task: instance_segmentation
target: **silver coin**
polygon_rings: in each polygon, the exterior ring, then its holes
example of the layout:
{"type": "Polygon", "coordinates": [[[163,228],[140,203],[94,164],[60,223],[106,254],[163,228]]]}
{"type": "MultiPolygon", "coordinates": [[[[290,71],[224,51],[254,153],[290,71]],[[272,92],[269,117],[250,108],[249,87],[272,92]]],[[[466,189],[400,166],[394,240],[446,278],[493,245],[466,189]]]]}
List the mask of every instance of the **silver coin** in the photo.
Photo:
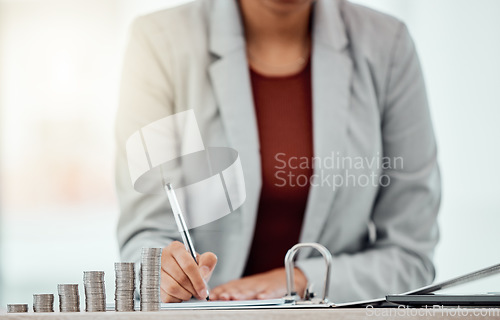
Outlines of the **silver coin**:
{"type": "Polygon", "coordinates": [[[84,277],[85,307],[85,311],[90,312],[104,312],[106,309],[106,297],[105,290],[104,271],[84,271],[84,277]]]}
{"type": "Polygon", "coordinates": [[[141,301],[140,305],[141,311],[158,311],[159,309],[160,293],[159,295],[160,284],[161,248],[142,248],[141,262],[139,271],[140,283],[139,288],[141,301]]]}
{"type": "Polygon", "coordinates": [[[78,284],[58,284],[59,302],[59,312],[80,312],[80,299],[78,287],[78,284]]]}
{"type": "Polygon", "coordinates": [[[117,262],[114,264],[115,270],[133,270],[135,267],[135,263],[131,262],[117,262]]]}
{"type": "Polygon", "coordinates": [[[105,272],[103,271],[84,271],[84,276],[92,276],[90,277],[97,276],[104,276],[105,272]]]}
{"type": "Polygon", "coordinates": [[[33,297],[33,311],[36,312],[54,312],[53,306],[54,300],[54,295],[52,294],[34,294],[33,297]]]}
{"type": "Polygon", "coordinates": [[[53,300],[54,298],[54,294],[33,294],[34,299],[45,300],[53,300]]]}
{"type": "Polygon", "coordinates": [[[10,313],[23,313],[28,312],[28,304],[8,304],[7,307],[7,312],[10,313]]]}
{"type": "Polygon", "coordinates": [[[158,303],[145,303],[140,305],[140,310],[144,312],[160,311],[160,304],[158,303]]]}

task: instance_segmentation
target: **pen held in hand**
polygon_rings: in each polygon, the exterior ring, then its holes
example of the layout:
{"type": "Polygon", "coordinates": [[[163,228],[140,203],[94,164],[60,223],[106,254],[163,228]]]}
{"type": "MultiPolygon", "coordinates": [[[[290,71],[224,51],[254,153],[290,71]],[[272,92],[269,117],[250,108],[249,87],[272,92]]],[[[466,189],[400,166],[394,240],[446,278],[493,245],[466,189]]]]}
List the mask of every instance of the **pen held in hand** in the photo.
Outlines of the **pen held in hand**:
{"type": "MultiPolygon", "coordinates": [[[[179,204],[172,185],[171,183],[166,183],[164,186],[168,198],[171,205],[174,217],[179,231],[186,249],[191,255],[196,263],[198,263],[196,256],[196,252],[192,241],[186,224],[179,204]]],[[[207,289],[207,296],[206,300],[209,301],[208,290],[208,286],[205,281],[205,285],[207,289]]]]}

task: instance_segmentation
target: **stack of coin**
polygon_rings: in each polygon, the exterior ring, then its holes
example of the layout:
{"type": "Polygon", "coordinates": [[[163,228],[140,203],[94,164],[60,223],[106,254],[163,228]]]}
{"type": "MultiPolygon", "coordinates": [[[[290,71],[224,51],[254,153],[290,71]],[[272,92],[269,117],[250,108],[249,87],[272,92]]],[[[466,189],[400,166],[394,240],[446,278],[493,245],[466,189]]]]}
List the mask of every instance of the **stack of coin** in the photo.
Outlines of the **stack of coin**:
{"type": "Polygon", "coordinates": [[[78,287],[78,284],[58,284],[59,304],[60,312],[80,312],[80,299],[78,287]]]}
{"type": "Polygon", "coordinates": [[[54,295],[52,294],[34,294],[33,297],[33,308],[34,312],[54,312],[53,306],[54,302],[54,295]]]}
{"type": "Polygon", "coordinates": [[[101,312],[106,311],[106,300],[104,278],[104,271],[84,271],[84,283],[85,295],[86,299],[85,304],[86,308],[84,309],[88,312],[101,312]]]}
{"type": "Polygon", "coordinates": [[[161,248],[142,248],[140,278],[140,303],[141,311],[158,311],[160,308],[160,277],[161,255],[161,248]]]}
{"type": "Polygon", "coordinates": [[[135,274],[134,263],[122,262],[124,263],[115,263],[115,311],[123,311],[127,312],[134,311],[134,302],[135,280],[135,274]]]}
{"type": "Polygon", "coordinates": [[[7,307],[7,312],[10,313],[23,313],[28,312],[28,305],[26,304],[8,304],[7,307]]]}

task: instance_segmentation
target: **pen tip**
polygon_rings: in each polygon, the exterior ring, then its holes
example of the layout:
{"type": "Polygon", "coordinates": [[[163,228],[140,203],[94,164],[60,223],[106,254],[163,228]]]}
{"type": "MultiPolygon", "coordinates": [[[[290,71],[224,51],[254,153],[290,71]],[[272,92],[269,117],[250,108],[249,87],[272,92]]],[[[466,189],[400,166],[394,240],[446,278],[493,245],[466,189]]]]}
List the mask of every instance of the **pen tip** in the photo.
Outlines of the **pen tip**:
{"type": "Polygon", "coordinates": [[[207,295],[206,301],[210,301],[209,295],[208,297],[207,295]]]}

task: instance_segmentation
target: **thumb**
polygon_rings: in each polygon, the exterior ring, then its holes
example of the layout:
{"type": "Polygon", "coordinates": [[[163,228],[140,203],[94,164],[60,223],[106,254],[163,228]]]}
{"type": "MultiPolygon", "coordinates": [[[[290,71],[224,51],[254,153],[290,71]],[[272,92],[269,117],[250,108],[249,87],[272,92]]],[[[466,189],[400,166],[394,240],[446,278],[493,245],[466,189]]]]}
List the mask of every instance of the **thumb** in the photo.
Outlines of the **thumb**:
{"type": "Polygon", "coordinates": [[[207,252],[199,256],[198,262],[201,275],[202,276],[204,280],[208,282],[217,263],[217,257],[214,253],[210,252],[207,252]]]}

